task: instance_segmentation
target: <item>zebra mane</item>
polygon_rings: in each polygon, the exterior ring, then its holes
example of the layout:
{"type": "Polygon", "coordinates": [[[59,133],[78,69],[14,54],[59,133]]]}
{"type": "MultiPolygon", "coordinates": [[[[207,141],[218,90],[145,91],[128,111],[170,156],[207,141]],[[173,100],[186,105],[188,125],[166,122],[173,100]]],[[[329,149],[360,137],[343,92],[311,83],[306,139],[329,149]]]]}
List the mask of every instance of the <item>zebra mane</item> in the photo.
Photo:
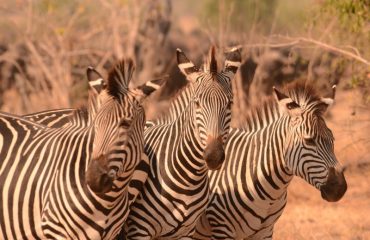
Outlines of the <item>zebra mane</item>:
{"type": "Polygon", "coordinates": [[[16,115],[11,113],[1,112],[0,113],[0,118],[2,118],[16,120],[33,127],[36,129],[47,129],[48,127],[44,125],[38,123],[27,119],[22,116],[16,115]]]}
{"type": "MultiPolygon", "coordinates": [[[[278,119],[282,114],[279,109],[277,101],[274,96],[269,96],[260,102],[262,103],[252,107],[246,115],[245,121],[240,126],[243,130],[248,131],[252,131],[263,128],[267,126],[278,119]]],[[[303,108],[316,102],[319,103],[321,98],[320,98],[316,89],[312,84],[301,81],[298,81],[288,84],[284,87],[282,92],[285,94],[297,103],[303,108]]]]}
{"type": "Polygon", "coordinates": [[[130,59],[123,59],[114,65],[111,69],[108,74],[108,79],[107,88],[109,95],[110,95],[118,99],[121,99],[122,94],[124,94],[128,92],[129,87],[129,83],[133,75],[134,69],[135,71],[135,66],[133,60],[129,58],[130,59]]]}
{"type": "Polygon", "coordinates": [[[82,123],[87,125],[89,120],[89,112],[87,108],[87,107],[84,106],[73,110],[71,114],[68,118],[69,122],[73,123],[76,122],[82,123]]]}
{"type": "Polygon", "coordinates": [[[184,104],[188,104],[184,101],[188,100],[186,95],[191,94],[189,93],[190,89],[190,84],[192,83],[188,83],[183,86],[183,87],[179,88],[173,96],[169,99],[167,100],[171,103],[167,111],[165,111],[159,115],[156,119],[153,120],[154,122],[167,123],[174,121],[181,113],[183,111],[179,111],[175,110],[180,108],[179,107],[182,109],[184,104]],[[182,105],[183,106],[178,106],[178,105],[182,105]]]}
{"type": "Polygon", "coordinates": [[[314,102],[320,101],[320,97],[317,90],[316,89],[311,83],[307,83],[302,81],[297,81],[286,85],[283,90],[287,95],[288,96],[301,106],[306,106],[314,102]]]}

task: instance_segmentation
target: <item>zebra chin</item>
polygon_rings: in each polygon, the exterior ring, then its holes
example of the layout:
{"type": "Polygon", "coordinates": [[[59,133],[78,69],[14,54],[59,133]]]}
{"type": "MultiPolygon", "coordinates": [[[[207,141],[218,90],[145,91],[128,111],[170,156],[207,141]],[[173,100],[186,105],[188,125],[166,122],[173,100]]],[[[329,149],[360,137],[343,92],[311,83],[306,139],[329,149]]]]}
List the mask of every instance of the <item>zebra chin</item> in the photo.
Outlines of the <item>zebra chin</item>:
{"type": "Polygon", "coordinates": [[[203,157],[209,170],[216,170],[220,169],[225,159],[225,154],[223,144],[221,139],[222,139],[220,136],[219,138],[213,139],[206,141],[208,142],[203,154],[203,157]]]}
{"type": "Polygon", "coordinates": [[[329,168],[329,172],[326,183],[322,185],[320,189],[322,198],[329,202],[334,202],[338,201],[342,198],[345,193],[347,189],[347,184],[342,170],[337,171],[334,167],[330,167],[332,168],[329,168]]]}
{"type": "Polygon", "coordinates": [[[104,158],[103,156],[96,159],[92,159],[88,167],[88,169],[86,173],[86,182],[90,189],[95,193],[99,194],[103,194],[108,192],[112,190],[114,180],[117,178],[117,173],[118,172],[113,169],[109,170],[105,168],[103,168],[99,162],[99,158],[104,158]]]}

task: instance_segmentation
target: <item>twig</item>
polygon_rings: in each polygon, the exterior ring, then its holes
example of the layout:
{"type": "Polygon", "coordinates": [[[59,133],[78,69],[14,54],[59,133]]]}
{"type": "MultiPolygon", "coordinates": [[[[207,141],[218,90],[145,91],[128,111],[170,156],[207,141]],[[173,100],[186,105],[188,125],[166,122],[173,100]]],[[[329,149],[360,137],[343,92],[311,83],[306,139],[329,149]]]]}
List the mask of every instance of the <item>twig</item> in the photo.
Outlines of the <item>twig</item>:
{"type": "Polygon", "coordinates": [[[293,41],[291,42],[283,43],[279,43],[275,44],[271,43],[253,44],[249,44],[239,45],[235,47],[242,48],[261,48],[265,47],[274,48],[281,48],[293,46],[298,44],[300,42],[298,41],[293,41]]]}
{"type": "Polygon", "coordinates": [[[42,57],[40,56],[33,43],[29,40],[25,40],[25,44],[26,44],[29,50],[34,57],[35,59],[42,71],[45,75],[49,82],[53,82],[53,77],[43,61],[42,57]]]}
{"type": "Polygon", "coordinates": [[[348,45],[342,47],[348,48],[354,51],[356,55],[361,56],[361,55],[358,49],[352,46],[348,45]]]}
{"type": "Polygon", "coordinates": [[[339,53],[343,55],[354,59],[368,66],[370,66],[370,62],[361,56],[353,53],[334,46],[328,44],[323,42],[321,42],[311,38],[298,37],[298,38],[287,37],[287,36],[276,35],[276,37],[280,38],[284,38],[289,40],[293,40],[294,42],[298,41],[298,43],[303,42],[314,44],[321,47],[329,50],[335,52],[339,53]]]}
{"type": "MultiPolygon", "coordinates": [[[[291,42],[277,43],[250,44],[241,45],[235,46],[241,48],[242,47],[247,49],[250,48],[260,48],[264,47],[275,48],[294,47],[299,44],[303,42],[304,43],[309,43],[314,44],[318,46],[343,55],[347,57],[352,58],[368,66],[370,66],[370,61],[367,60],[361,56],[358,50],[354,47],[350,46],[345,47],[350,48],[356,52],[356,54],[351,52],[319,41],[309,38],[302,38],[304,37],[295,38],[276,35],[278,37],[287,39],[292,40],[291,42]]],[[[309,48],[306,46],[302,46],[302,48],[309,48]]]]}

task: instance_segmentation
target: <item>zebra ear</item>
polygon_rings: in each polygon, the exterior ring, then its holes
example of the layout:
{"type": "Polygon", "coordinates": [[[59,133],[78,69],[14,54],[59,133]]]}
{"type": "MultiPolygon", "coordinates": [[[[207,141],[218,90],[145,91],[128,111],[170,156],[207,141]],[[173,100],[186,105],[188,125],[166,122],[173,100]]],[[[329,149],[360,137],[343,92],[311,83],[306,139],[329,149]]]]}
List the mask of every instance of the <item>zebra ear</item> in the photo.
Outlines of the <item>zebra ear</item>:
{"type": "Polygon", "coordinates": [[[207,60],[208,65],[208,69],[210,73],[217,73],[217,62],[215,54],[215,46],[212,46],[209,51],[208,58],[208,62],[207,60]]]}
{"type": "Polygon", "coordinates": [[[132,77],[135,70],[135,66],[133,60],[129,58],[130,59],[123,59],[116,64],[109,72],[108,77],[108,81],[107,88],[108,92],[111,96],[119,98],[120,97],[124,94],[127,93],[128,87],[132,77]]]}
{"type": "Polygon", "coordinates": [[[167,79],[167,77],[157,79],[148,81],[144,84],[139,86],[132,90],[135,94],[135,98],[139,101],[142,101],[152,93],[157,90],[165,83],[165,79],[167,79]]]}
{"type": "Polygon", "coordinates": [[[181,49],[177,49],[177,58],[178,66],[180,70],[186,77],[188,81],[195,82],[196,80],[197,74],[199,73],[199,69],[190,61],[182,51],[181,49]]]}
{"type": "Polygon", "coordinates": [[[329,95],[329,96],[321,98],[321,100],[323,103],[328,105],[329,106],[333,104],[334,102],[336,91],[336,85],[333,85],[332,87],[332,91],[329,95]]]}
{"type": "Polygon", "coordinates": [[[92,119],[95,117],[96,113],[99,109],[101,104],[99,97],[99,94],[107,87],[106,83],[103,78],[93,67],[89,66],[86,72],[89,83],[89,87],[88,106],[88,116],[92,119]]]}
{"type": "Polygon", "coordinates": [[[336,85],[334,85],[333,84],[331,93],[327,96],[320,99],[320,103],[318,105],[319,112],[323,113],[326,112],[327,108],[329,108],[334,102],[336,91],[336,85]]]}
{"type": "Polygon", "coordinates": [[[233,48],[225,53],[225,62],[224,67],[223,74],[229,77],[230,81],[234,77],[237,71],[241,64],[242,59],[241,58],[241,48],[237,47],[233,47],[233,48]]]}
{"type": "Polygon", "coordinates": [[[300,115],[301,111],[300,105],[297,103],[292,99],[279,91],[274,87],[273,86],[274,93],[279,105],[282,110],[292,116],[295,116],[300,115]]]}
{"type": "Polygon", "coordinates": [[[89,66],[86,72],[89,83],[89,87],[92,92],[96,94],[99,94],[105,87],[106,89],[106,84],[103,78],[98,71],[97,71],[91,66],[89,66]]]}

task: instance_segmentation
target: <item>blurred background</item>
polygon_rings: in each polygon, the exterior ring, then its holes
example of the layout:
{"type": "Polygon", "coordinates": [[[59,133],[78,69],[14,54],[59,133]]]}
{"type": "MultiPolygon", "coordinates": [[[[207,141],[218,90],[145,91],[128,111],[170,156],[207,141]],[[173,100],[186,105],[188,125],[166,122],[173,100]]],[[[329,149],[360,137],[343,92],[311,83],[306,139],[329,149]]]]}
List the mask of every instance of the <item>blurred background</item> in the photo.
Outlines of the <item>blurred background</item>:
{"type": "Polygon", "coordinates": [[[2,111],[20,114],[65,107],[80,107],[86,103],[87,94],[86,67],[92,65],[104,75],[114,62],[122,57],[133,57],[136,63],[136,71],[132,84],[136,85],[154,78],[170,76],[165,86],[146,107],[148,118],[153,118],[167,108],[169,100],[186,82],[176,66],[175,49],[180,47],[197,66],[202,63],[211,44],[217,46],[220,67],[223,60],[223,52],[233,45],[242,47],[243,63],[233,84],[235,101],[234,107],[233,126],[241,125],[250,106],[257,104],[263,96],[271,95],[272,85],[279,87],[289,82],[300,80],[311,82],[325,95],[334,83],[338,85],[336,103],[326,115],[327,123],[334,133],[337,158],[345,167],[349,188],[343,199],[337,203],[328,203],[321,199],[320,193],[302,180],[296,178],[289,189],[288,206],[275,228],[275,239],[370,239],[370,154],[370,0],[205,0],[201,1],[149,0],[99,0],[2,0],[0,6],[0,107],[2,111]]]}

